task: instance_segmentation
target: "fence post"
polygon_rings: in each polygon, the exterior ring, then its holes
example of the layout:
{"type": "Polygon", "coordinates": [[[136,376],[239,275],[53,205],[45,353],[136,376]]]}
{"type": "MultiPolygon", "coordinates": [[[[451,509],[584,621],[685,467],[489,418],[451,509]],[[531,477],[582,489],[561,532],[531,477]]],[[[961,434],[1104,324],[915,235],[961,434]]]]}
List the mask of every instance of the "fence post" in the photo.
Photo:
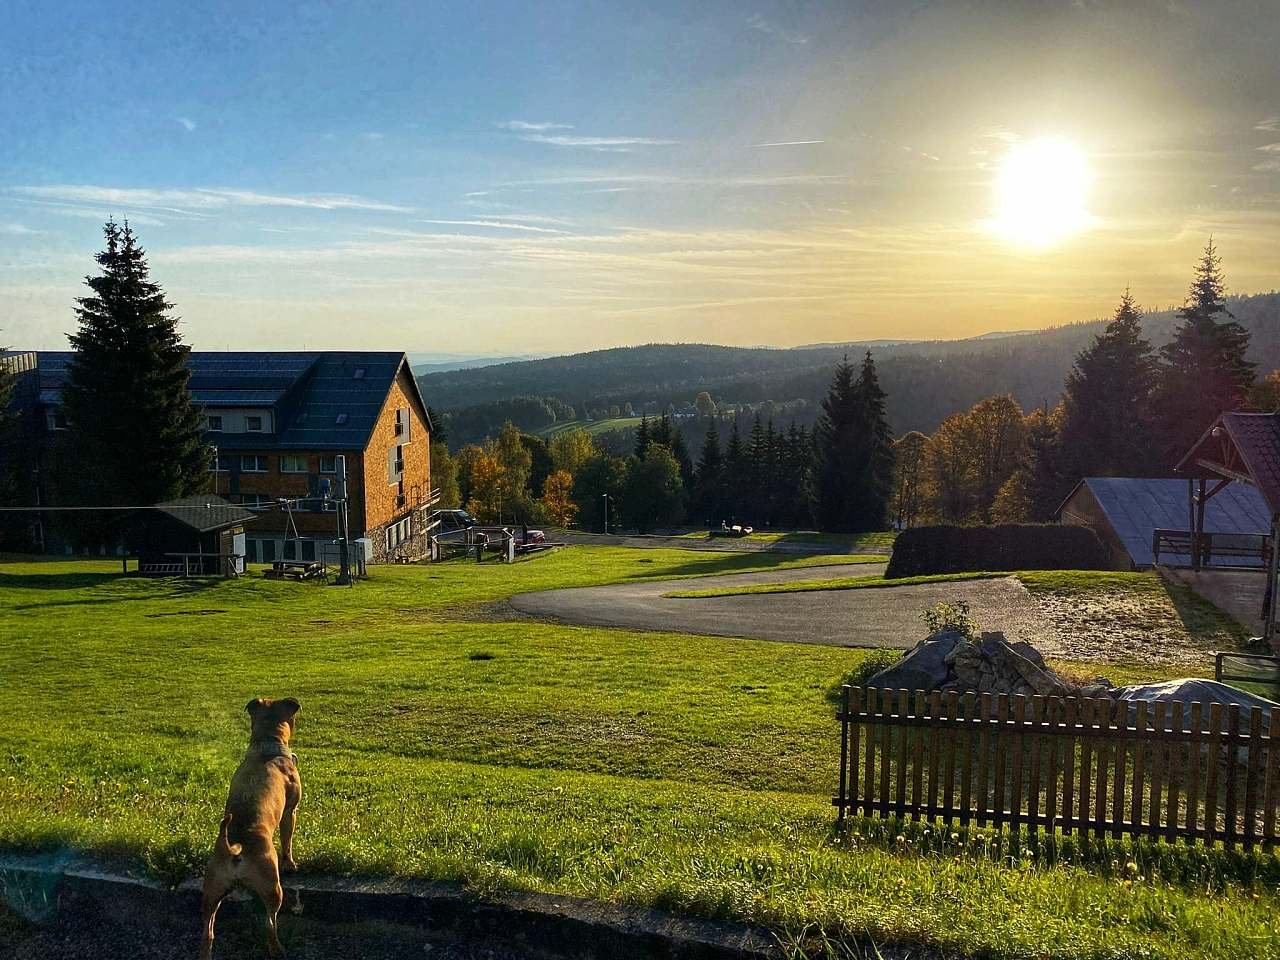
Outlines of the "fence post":
{"type": "Polygon", "coordinates": [[[848,775],[849,733],[851,702],[851,687],[848,683],[842,686],[841,699],[841,740],[838,806],[838,823],[843,824],[845,819],[847,795],[848,775]]]}

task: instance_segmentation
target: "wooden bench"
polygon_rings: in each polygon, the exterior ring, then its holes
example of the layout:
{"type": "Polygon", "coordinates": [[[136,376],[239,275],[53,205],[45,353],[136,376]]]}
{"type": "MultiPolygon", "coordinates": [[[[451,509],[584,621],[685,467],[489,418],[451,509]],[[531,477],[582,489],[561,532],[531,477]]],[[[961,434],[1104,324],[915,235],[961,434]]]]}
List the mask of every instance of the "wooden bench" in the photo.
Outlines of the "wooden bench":
{"type": "Polygon", "coordinates": [[[292,579],[300,582],[305,580],[318,579],[327,579],[327,565],[322,561],[301,561],[277,560],[272,563],[271,569],[264,572],[264,577],[271,579],[292,579]]]}

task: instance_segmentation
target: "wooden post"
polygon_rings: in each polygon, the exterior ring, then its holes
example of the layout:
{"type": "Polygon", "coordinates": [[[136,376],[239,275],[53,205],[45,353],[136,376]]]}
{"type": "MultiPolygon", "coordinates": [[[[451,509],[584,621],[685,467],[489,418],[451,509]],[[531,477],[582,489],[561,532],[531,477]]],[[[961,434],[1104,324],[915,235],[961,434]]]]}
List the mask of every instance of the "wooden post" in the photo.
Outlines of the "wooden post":
{"type": "Polygon", "coordinates": [[[1268,578],[1264,600],[1264,638],[1274,651],[1276,649],[1275,636],[1276,618],[1276,592],[1277,578],[1280,573],[1280,526],[1280,515],[1274,515],[1272,519],[1271,532],[1271,551],[1269,559],[1268,578]]]}
{"type": "Polygon", "coordinates": [[[839,784],[838,801],[838,822],[844,824],[847,794],[849,735],[851,699],[851,688],[849,684],[842,685],[841,738],[839,784]]]}
{"type": "Polygon", "coordinates": [[[1204,518],[1206,506],[1206,481],[1202,476],[1198,483],[1198,495],[1196,503],[1196,530],[1194,543],[1196,552],[1195,568],[1198,572],[1203,567],[1204,539],[1204,518]]]}
{"type": "Polygon", "coordinates": [[[1195,485],[1194,478],[1188,478],[1188,496],[1190,547],[1191,554],[1190,561],[1193,570],[1198,570],[1198,559],[1199,553],[1196,532],[1195,485]]]}

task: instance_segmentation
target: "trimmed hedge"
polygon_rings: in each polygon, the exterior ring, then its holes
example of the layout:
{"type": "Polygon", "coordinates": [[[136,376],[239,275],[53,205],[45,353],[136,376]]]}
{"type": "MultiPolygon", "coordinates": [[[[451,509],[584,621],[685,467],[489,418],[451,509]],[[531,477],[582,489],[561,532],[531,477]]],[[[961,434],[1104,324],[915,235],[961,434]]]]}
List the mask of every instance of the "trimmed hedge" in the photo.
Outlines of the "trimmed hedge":
{"type": "Polygon", "coordinates": [[[1008,524],[991,526],[964,526],[942,525],[913,528],[902,532],[896,539],[885,576],[889,578],[976,571],[1083,569],[1109,569],[1107,551],[1095,532],[1084,526],[1049,524],[1008,524]]]}

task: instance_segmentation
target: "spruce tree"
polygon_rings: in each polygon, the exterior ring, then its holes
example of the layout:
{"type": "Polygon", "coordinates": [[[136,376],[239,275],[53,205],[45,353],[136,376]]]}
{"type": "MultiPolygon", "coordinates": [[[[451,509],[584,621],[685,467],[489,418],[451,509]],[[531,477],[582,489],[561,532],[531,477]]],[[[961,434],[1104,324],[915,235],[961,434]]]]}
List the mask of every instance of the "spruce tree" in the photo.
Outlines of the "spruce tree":
{"type": "Polygon", "coordinates": [[[1234,320],[1225,303],[1221,261],[1211,238],[1199,263],[1186,301],[1178,314],[1181,321],[1171,341],[1161,349],[1162,363],[1156,393],[1155,410],[1164,469],[1170,470],[1221,413],[1246,406],[1254,378],[1254,364],[1246,359],[1250,334],[1234,320]]]}
{"type": "Polygon", "coordinates": [[[827,395],[822,402],[822,412],[813,430],[818,459],[815,481],[815,510],[817,522],[822,530],[836,532],[857,532],[858,517],[855,502],[862,495],[858,487],[861,477],[864,420],[853,369],[846,356],[837,367],[827,395]]]}
{"type": "Polygon", "coordinates": [[[716,422],[713,417],[706,433],[697,466],[695,487],[696,491],[695,508],[700,518],[712,526],[721,518],[717,516],[721,511],[721,485],[723,477],[723,460],[716,422]]]}
{"type": "Polygon", "coordinates": [[[69,338],[75,353],[69,365],[63,403],[76,448],[84,466],[81,496],[90,504],[152,503],[195,493],[206,484],[210,450],[204,440],[202,417],[188,390],[189,373],[186,364],[189,348],[183,343],[161,287],[150,280],[146,256],[126,220],[122,227],[109,220],[104,227],[107,248],[95,256],[102,273],[84,280],[93,294],[77,300],[78,331],[69,338]]]}
{"type": "Polygon", "coordinates": [[[749,467],[749,459],[740,434],[738,420],[735,414],[725,452],[721,486],[721,503],[729,512],[732,519],[738,519],[738,515],[747,505],[742,493],[742,480],[749,467]]]}
{"type": "Polygon", "coordinates": [[[687,490],[692,488],[695,476],[694,465],[686,442],[682,432],[677,425],[672,424],[670,428],[670,449],[680,467],[682,482],[687,490]]]}
{"type": "Polygon", "coordinates": [[[1141,314],[1127,288],[1112,320],[1088,348],[1081,352],[1066,380],[1061,438],[1074,480],[1087,476],[1145,476],[1155,467],[1150,431],[1151,400],[1158,369],[1151,343],[1142,336],[1141,314]]]}
{"type": "Polygon", "coordinates": [[[865,355],[856,389],[862,423],[861,475],[859,484],[861,496],[855,501],[856,532],[885,530],[888,520],[888,508],[893,488],[894,453],[892,436],[888,424],[886,410],[886,393],[880,385],[872,353],[868,350],[865,355]]]}
{"type": "Polygon", "coordinates": [[[642,459],[647,451],[651,439],[650,432],[649,421],[647,415],[642,417],[642,421],[636,432],[634,455],[638,458],[642,459]]]}

